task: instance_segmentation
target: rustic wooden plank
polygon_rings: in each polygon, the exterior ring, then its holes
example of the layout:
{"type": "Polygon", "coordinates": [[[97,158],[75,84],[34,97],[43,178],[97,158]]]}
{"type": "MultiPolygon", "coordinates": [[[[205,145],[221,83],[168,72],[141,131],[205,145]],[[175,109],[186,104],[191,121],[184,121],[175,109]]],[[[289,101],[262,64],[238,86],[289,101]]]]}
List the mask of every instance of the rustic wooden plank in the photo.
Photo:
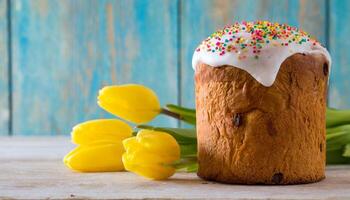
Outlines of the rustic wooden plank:
{"type": "Polygon", "coordinates": [[[193,173],[178,173],[170,179],[166,181],[153,181],[147,180],[128,172],[104,173],[80,173],[72,172],[64,166],[61,160],[63,156],[72,146],[69,142],[69,138],[59,137],[44,137],[18,138],[0,138],[0,199],[70,199],[74,198],[79,199],[350,199],[350,170],[349,166],[328,166],[326,174],[327,178],[319,183],[298,185],[282,186],[258,186],[228,185],[205,181],[200,179],[193,173]]]}
{"type": "MultiPolygon", "coordinates": [[[[162,105],[169,103],[176,103],[179,97],[178,93],[177,44],[177,0],[128,0],[126,1],[111,1],[115,3],[120,2],[120,6],[115,6],[113,13],[117,16],[114,21],[116,38],[115,45],[117,53],[116,58],[116,65],[120,66],[117,70],[117,74],[121,74],[120,78],[122,82],[127,83],[132,82],[144,84],[152,87],[156,92],[160,98],[162,105]]],[[[171,126],[177,126],[177,120],[160,117],[158,121],[153,124],[171,126]]]]}
{"type": "Polygon", "coordinates": [[[350,1],[333,0],[329,1],[330,7],[329,6],[330,11],[329,42],[330,51],[332,58],[332,68],[330,82],[329,96],[330,106],[338,108],[350,108],[350,67],[350,56],[349,58],[350,50],[349,51],[350,43],[349,39],[350,31],[350,27],[347,25],[350,19],[350,15],[349,11],[350,7],[350,1]]]}
{"type": "Polygon", "coordinates": [[[0,136],[0,160],[3,161],[7,160],[8,161],[14,160],[27,161],[53,160],[57,161],[62,159],[64,156],[66,154],[76,146],[70,142],[70,138],[62,136],[56,137],[49,137],[45,136],[41,137],[6,137],[0,136]]]}
{"type": "Polygon", "coordinates": [[[267,20],[282,23],[286,23],[297,26],[314,35],[322,42],[326,42],[326,28],[325,7],[326,5],[324,0],[302,0],[298,1],[292,0],[267,0],[261,1],[247,0],[243,1],[227,0],[220,1],[206,0],[195,0],[191,1],[182,1],[182,7],[181,16],[182,24],[181,28],[182,38],[181,44],[182,48],[181,61],[182,65],[181,72],[182,77],[181,82],[181,103],[186,106],[194,107],[193,71],[191,65],[192,56],[195,49],[200,42],[216,30],[236,21],[244,21],[267,20]]]}
{"type": "Polygon", "coordinates": [[[9,74],[8,51],[8,29],[7,6],[7,0],[0,0],[0,135],[9,135],[9,122],[10,124],[9,117],[10,113],[9,98],[9,78],[8,74],[9,74]]]}
{"type": "Polygon", "coordinates": [[[74,198],[81,199],[209,199],[213,200],[218,199],[289,199],[346,199],[350,198],[349,186],[350,186],[349,180],[350,176],[348,167],[342,169],[328,168],[327,175],[327,179],[319,183],[307,185],[281,186],[257,186],[227,185],[204,181],[199,179],[195,173],[178,173],[171,179],[167,181],[154,181],[146,180],[136,175],[127,172],[111,173],[91,173],[79,174],[70,171],[63,166],[52,161],[29,161],[25,162],[9,161],[0,167],[3,173],[0,176],[0,185],[1,191],[0,198],[19,199],[70,199],[74,198]],[[5,174],[17,174],[17,176],[10,176],[5,174]]]}
{"type": "MultiPolygon", "coordinates": [[[[176,1],[167,0],[103,1],[91,0],[87,2],[83,0],[71,1],[50,0],[26,1],[16,0],[12,1],[13,40],[13,97],[13,127],[15,135],[68,134],[74,124],[90,119],[105,117],[112,117],[96,106],[96,98],[99,88],[105,85],[128,83],[141,83],[153,88],[158,94],[162,103],[173,103],[177,102],[176,35],[176,1]]],[[[176,125],[176,121],[163,118],[155,121],[159,124],[176,125]]]]}

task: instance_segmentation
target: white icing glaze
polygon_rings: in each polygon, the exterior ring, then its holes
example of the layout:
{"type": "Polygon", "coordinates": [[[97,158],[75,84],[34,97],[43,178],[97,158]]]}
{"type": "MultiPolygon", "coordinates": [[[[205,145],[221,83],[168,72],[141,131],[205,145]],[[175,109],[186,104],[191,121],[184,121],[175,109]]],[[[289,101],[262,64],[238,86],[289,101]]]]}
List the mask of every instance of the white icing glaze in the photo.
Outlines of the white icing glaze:
{"type": "MultiPolygon", "coordinates": [[[[294,31],[287,29],[290,31],[287,37],[282,36],[281,38],[269,40],[267,36],[267,39],[269,43],[265,42],[259,47],[260,53],[255,52],[256,48],[252,49],[254,45],[250,45],[256,35],[246,31],[247,30],[241,30],[236,33],[222,31],[218,36],[213,35],[203,42],[194,53],[192,61],[192,65],[194,69],[199,62],[204,63],[213,67],[217,67],[225,65],[231,65],[246,71],[255,78],[258,82],[267,87],[271,86],[274,82],[278,73],[280,67],[284,60],[296,53],[315,54],[323,54],[328,61],[330,67],[331,65],[331,59],[327,50],[316,41],[312,39],[305,33],[293,28],[294,31]],[[221,47],[226,44],[225,49],[220,51],[220,48],[216,48],[219,41],[221,47]],[[294,37],[298,41],[305,39],[305,42],[300,43],[291,41],[294,37]],[[228,52],[227,48],[230,44],[234,50],[228,52]],[[245,48],[241,49],[241,44],[247,44],[245,48]],[[240,43],[235,42],[239,38],[240,43]]],[[[246,27],[245,25],[239,24],[239,28],[246,27]]],[[[225,27],[223,30],[227,29],[229,27],[225,27]]]]}

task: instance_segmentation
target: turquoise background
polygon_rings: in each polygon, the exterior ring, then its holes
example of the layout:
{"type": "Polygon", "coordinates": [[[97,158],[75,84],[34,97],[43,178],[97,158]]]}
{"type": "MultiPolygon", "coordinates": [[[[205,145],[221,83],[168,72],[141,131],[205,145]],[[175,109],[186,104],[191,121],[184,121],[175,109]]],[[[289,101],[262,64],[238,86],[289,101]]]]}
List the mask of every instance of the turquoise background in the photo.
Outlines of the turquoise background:
{"type": "MultiPolygon", "coordinates": [[[[268,20],[297,26],[317,37],[329,50],[333,59],[333,67],[330,82],[329,105],[339,108],[350,108],[350,1],[344,0],[182,0],[117,0],[113,1],[101,0],[0,0],[0,135],[68,135],[74,124],[91,119],[113,117],[105,112],[96,105],[97,90],[106,85],[129,83],[139,83],[150,87],[156,91],[162,104],[171,103],[194,107],[193,74],[191,66],[192,53],[196,46],[211,33],[227,24],[243,20],[268,20]]],[[[152,123],[177,127],[177,121],[163,117],[159,117],[152,123]]]]}

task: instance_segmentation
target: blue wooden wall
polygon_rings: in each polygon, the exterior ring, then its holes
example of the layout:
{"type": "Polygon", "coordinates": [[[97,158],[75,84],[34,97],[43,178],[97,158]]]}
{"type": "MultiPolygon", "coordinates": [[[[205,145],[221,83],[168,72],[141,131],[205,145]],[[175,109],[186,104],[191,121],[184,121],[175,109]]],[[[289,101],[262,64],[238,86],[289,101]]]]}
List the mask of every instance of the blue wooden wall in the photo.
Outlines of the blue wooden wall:
{"type": "MultiPolygon", "coordinates": [[[[162,103],[179,103],[186,106],[194,106],[193,75],[191,60],[194,49],[202,40],[215,30],[234,21],[262,19],[286,23],[299,27],[314,35],[329,48],[333,59],[333,65],[329,98],[329,104],[334,107],[343,108],[350,108],[350,39],[350,26],[346,26],[350,18],[350,1],[341,0],[181,0],[25,0],[0,0],[0,135],[67,135],[74,124],[90,119],[105,117],[112,117],[96,105],[97,90],[105,85],[128,83],[137,83],[144,84],[154,89],[158,94],[162,103]]],[[[153,123],[172,126],[178,125],[175,120],[159,117],[153,123]]]]}

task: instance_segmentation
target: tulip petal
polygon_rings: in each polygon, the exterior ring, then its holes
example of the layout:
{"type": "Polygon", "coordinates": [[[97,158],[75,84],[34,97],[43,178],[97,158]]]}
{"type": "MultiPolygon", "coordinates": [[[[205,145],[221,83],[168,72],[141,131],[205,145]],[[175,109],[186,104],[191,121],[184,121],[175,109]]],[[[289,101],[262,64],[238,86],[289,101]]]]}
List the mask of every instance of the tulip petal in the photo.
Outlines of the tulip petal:
{"type": "Polygon", "coordinates": [[[180,153],[178,151],[174,151],[174,149],[178,149],[180,148],[177,142],[174,137],[167,133],[158,131],[148,130],[144,129],[139,131],[136,137],[139,143],[143,145],[147,150],[147,151],[159,154],[166,154],[167,156],[171,156],[178,157],[180,153]]]}
{"type": "Polygon", "coordinates": [[[145,151],[145,149],[140,148],[136,150],[131,151],[133,152],[128,152],[125,154],[126,156],[125,160],[126,159],[133,162],[133,164],[140,165],[167,165],[170,163],[172,163],[179,159],[179,157],[167,155],[155,154],[154,153],[145,151]]]}
{"type": "Polygon", "coordinates": [[[138,142],[136,138],[137,137],[129,137],[131,138],[124,139],[123,142],[122,142],[126,152],[130,152],[130,153],[134,151],[135,150],[139,149],[141,145],[138,142]]]}
{"type": "Polygon", "coordinates": [[[123,140],[123,144],[126,151],[123,155],[122,158],[125,169],[140,175],[148,178],[157,180],[164,179],[169,177],[175,173],[175,168],[171,165],[180,158],[180,148],[175,139],[170,135],[166,133],[157,131],[149,130],[142,130],[138,132],[137,137],[128,138],[123,140]]]}
{"type": "Polygon", "coordinates": [[[124,168],[121,157],[124,151],[121,142],[119,144],[113,143],[103,143],[101,142],[99,143],[92,144],[88,146],[79,146],[71,152],[65,156],[64,161],[65,165],[70,168],[77,171],[86,172],[99,172],[118,171],[122,171],[124,168]]]}
{"type": "Polygon", "coordinates": [[[113,114],[121,118],[126,120],[137,124],[146,123],[150,121],[154,118],[159,114],[161,109],[160,104],[158,98],[154,92],[150,89],[142,85],[132,84],[125,84],[127,85],[111,86],[105,87],[99,91],[98,103],[100,107],[113,114]]]}
{"type": "Polygon", "coordinates": [[[73,129],[71,134],[72,136],[72,142],[76,144],[82,145],[86,145],[98,141],[107,141],[110,143],[120,143],[124,139],[132,136],[132,128],[126,123],[120,120],[114,119],[100,119],[98,120],[93,120],[89,121],[76,125],[73,129]]]}
{"type": "Polygon", "coordinates": [[[153,165],[140,165],[136,164],[131,160],[126,159],[127,155],[128,154],[124,154],[123,156],[123,160],[124,166],[126,170],[131,171],[141,176],[154,180],[162,180],[167,178],[171,176],[175,173],[175,169],[174,168],[169,166],[153,165]]]}

